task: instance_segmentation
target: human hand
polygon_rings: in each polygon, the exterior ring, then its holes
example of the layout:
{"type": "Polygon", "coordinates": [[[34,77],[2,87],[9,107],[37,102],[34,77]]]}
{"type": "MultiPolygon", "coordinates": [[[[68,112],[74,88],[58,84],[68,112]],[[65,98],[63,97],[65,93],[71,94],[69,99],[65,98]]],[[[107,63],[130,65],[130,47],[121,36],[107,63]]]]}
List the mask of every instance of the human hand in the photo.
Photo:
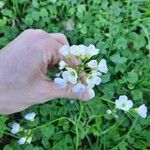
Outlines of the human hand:
{"type": "Polygon", "coordinates": [[[37,30],[32,29],[28,29],[22,33],[15,39],[0,51],[0,114],[8,114],[18,112],[23,110],[35,104],[43,103],[53,99],[67,97],[65,98],[87,100],[90,98],[87,91],[81,94],[77,94],[72,92],[72,85],[68,84],[66,88],[62,89],[46,76],[47,70],[59,62],[62,58],[58,51],[64,44],[69,44],[66,38],[63,34],[59,33],[53,34],[55,33],[49,34],[42,30],[37,29],[37,30]]]}

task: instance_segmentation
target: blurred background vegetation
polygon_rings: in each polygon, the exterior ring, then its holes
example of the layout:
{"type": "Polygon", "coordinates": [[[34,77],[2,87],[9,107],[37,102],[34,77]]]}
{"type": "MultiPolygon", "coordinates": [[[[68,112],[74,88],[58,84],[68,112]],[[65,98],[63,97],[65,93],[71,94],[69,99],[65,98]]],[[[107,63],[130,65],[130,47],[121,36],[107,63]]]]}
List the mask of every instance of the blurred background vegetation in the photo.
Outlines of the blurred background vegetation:
{"type": "Polygon", "coordinates": [[[122,116],[117,120],[113,116],[109,116],[105,113],[108,108],[112,108],[112,104],[105,101],[110,100],[115,100],[119,95],[126,94],[138,106],[144,103],[150,108],[150,0],[0,0],[0,48],[5,46],[25,29],[32,28],[39,28],[49,32],[61,32],[65,34],[71,44],[95,44],[100,50],[99,61],[102,57],[108,60],[109,73],[102,77],[103,84],[96,88],[96,96],[93,100],[86,102],[82,102],[60,99],[43,104],[34,106],[22,112],[8,116],[0,116],[0,149],[9,150],[68,150],[73,150],[77,149],[82,150],[108,150],[112,149],[129,150],[150,150],[150,116],[145,119],[141,119],[135,120],[126,115],[119,112],[118,116],[122,116]],[[75,125],[71,124],[68,120],[62,120],[53,123],[40,130],[35,131],[32,144],[19,146],[16,139],[8,135],[6,126],[9,126],[9,122],[15,120],[20,122],[24,113],[34,111],[38,114],[35,122],[31,124],[26,123],[25,126],[31,128],[48,122],[54,119],[65,116],[75,121],[75,125]]]}

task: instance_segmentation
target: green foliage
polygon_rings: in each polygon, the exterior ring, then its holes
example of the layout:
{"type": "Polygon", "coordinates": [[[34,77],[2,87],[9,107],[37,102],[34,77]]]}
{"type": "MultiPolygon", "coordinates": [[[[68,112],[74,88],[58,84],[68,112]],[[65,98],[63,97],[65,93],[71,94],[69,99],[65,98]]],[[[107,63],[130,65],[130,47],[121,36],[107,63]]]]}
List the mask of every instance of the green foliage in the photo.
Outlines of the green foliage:
{"type": "MultiPolygon", "coordinates": [[[[122,150],[135,149],[146,150],[150,149],[150,144],[149,140],[150,134],[150,116],[145,119],[133,120],[126,115],[119,114],[120,118],[116,119],[112,116],[104,115],[108,107],[112,109],[112,104],[105,101],[115,100],[120,94],[126,94],[138,105],[144,103],[150,108],[150,23],[150,4],[149,0],[129,0],[125,1],[121,0],[116,1],[112,0],[79,0],[47,0],[43,1],[39,0],[8,0],[0,0],[0,47],[2,48],[24,30],[28,28],[40,28],[48,32],[62,32],[67,36],[71,44],[78,44],[82,43],[87,45],[91,43],[95,44],[100,50],[102,54],[96,59],[106,58],[110,72],[102,77],[103,84],[96,88],[96,96],[93,100],[86,102],[80,102],[63,99],[51,101],[47,103],[29,108],[29,111],[35,111],[38,115],[38,116],[34,124],[30,125],[26,124],[26,126],[35,128],[37,126],[47,124],[39,130],[35,130],[32,144],[22,146],[18,145],[17,140],[8,135],[6,137],[7,130],[6,126],[9,126],[7,119],[10,122],[16,119],[21,121],[21,118],[16,118],[13,115],[9,117],[0,116],[0,136],[2,139],[0,142],[1,147],[5,150],[42,150],[46,149],[57,150],[63,149],[72,150],[76,149],[81,150],[85,150],[89,149],[94,150],[107,149],[122,150]],[[73,30],[68,31],[66,27],[67,20],[71,20],[74,23],[73,30]]],[[[22,115],[26,112],[25,110],[22,115]]]]}

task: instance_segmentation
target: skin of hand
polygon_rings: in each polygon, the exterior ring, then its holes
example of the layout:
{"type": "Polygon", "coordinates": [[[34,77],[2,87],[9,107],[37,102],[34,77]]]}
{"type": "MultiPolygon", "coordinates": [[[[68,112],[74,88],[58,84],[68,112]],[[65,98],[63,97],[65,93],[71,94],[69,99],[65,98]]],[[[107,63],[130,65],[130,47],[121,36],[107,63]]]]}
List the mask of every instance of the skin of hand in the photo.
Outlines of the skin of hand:
{"type": "Polygon", "coordinates": [[[73,85],[68,84],[66,88],[62,89],[46,76],[47,71],[48,67],[52,67],[60,61],[62,57],[59,53],[59,48],[63,46],[64,44],[68,44],[67,38],[63,34],[59,33],[54,33],[50,34],[42,30],[38,29],[28,29],[23,32],[15,39],[0,51],[0,114],[10,114],[21,111],[35,104],[45,103],[50,100],[60,98],[65,98],[85,100],[89,100],[89,95],[87,91],[81,94],[77,94],[71,91],[73,85]]]}

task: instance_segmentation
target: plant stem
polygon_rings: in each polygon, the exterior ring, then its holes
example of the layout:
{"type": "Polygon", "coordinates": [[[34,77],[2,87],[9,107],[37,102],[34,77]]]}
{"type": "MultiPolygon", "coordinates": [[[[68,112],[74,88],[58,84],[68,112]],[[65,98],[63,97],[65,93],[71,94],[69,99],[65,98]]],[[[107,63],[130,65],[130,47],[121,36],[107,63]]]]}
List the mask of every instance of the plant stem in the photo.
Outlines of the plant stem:
{"type": "Polygon", "coordinates": [[[75,128],[76,132],[76,150],[78,150],[79,142],[79,129],[78,128],[79,124],[82,114],[84,106],[84,105],[81,104],[81,102],[79,102],[80,106],[80,110],[78,119],[76,121],[76,130],[75,128]]]}
{"type": "Polygon", "coordinates": [[[74,121],[66,117],[62,117],[55,119],[45,124],[39,126],[32,129],[31,128],[31,132],[32,132],[40,128],[42,128],[51,124],[60,120],[61,120],[65,119],[74,124],[75,124],[74,121]]]}
{"type": "Polygon", "coordinates": [[[19,137],[6,131],[3,131],[3,133],[12,137],[19,139],[19,137]]]}
{"type": "Polygon", "coordinates": [[[116,103],[108,99],[104,98],[101,97],[100,99],[109,103],[114,104],[116,103]]]}

